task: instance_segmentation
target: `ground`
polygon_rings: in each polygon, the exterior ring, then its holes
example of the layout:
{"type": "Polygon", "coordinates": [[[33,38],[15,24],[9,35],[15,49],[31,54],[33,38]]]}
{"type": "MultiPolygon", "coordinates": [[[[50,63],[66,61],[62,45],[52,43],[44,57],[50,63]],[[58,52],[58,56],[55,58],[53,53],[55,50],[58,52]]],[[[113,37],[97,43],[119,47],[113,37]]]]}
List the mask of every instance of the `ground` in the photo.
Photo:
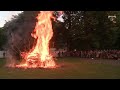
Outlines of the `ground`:
{"type": "Polygon", "coordinates": [[[110,60],[94,59],[86,59],[76,58],[72,58],[68,57],[70,58],[60,58],[56,60],[57,64],[61,65],[61,67],[53,69],[26,69],[8,68],[4,67],[5,64],[4,59],[0,59],[0,79],[120,79],[120,61],[116,60],[110,60]]]}

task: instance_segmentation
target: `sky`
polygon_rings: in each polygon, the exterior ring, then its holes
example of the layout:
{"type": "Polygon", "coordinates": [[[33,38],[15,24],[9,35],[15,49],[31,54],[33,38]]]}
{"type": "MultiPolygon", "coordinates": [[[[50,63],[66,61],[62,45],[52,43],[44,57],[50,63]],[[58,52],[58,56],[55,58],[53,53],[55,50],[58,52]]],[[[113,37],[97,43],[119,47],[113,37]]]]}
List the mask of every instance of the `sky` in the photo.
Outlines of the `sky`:
{"type": "MultiPolygon", "coordinates": [[[[8,21],[12,18],[12,15],[18,15],[16,14],[23,12],[21,11],[0,11],[0,27],[3,27],[5,23],[5,20],[8,21]]],[[[59,21],[64,22],[63,18],[62,20],[62,14],[58,19],[59,21]]]]}
{"type": "Polygon", "coordinates": [[[12,18],[12,15],[18,15],[16,14],[23,12],[21,11],[0,11],[0,27],[3,27],[5,23],[5,20],[8,21],[12,18]]]}
{"type": "Polygon", "coordinates": [[[64,22],[64,19],[61,17],[63,17],[63,13],[57,20],[58,20],[62,22],[64,22]]]}

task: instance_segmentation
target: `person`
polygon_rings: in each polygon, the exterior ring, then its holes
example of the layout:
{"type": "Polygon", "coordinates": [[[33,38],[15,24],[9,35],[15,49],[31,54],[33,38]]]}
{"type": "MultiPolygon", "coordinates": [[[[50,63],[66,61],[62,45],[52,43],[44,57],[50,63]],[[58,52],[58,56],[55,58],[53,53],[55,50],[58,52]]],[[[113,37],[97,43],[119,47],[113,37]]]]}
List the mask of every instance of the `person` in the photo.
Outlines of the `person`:
{"type": "Polygon", "coordinates": [[[62,50],[61,55],[63,58],[64,56],[64,52],[62,50]]]}
{"type": "Polygon", "coordinates": [[[60,50],[58,53],[58,57],[60,57],[60,50]]]}
{"type": "Polygon", "coordinates": [[[116,55],[111,56],[114,58],[112,59],[118,60],[118,56],[116,55]]]}
{"type": "Polygon", "coordinates": [[[5,58],[5,52],[3,52],[3,58],[5,58]]]}

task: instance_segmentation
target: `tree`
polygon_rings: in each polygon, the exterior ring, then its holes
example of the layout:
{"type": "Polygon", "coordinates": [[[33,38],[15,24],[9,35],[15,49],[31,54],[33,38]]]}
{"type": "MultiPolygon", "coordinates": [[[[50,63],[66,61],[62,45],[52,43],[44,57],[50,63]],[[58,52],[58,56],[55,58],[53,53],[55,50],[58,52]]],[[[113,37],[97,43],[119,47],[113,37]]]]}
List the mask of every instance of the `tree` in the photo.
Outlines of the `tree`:
{"type": "Polygon", "coordinates": [[[4,27],[8,41],[6,48],[7,46],[7,51],[8,49],[10,53],[11,52],[12,55],[10,56],[16,56],[16,59],[19,55],[20,57],[20,53],[25,51],[29,51],[32,47],[35,42],[35,39],[31,37],[31,32],[33,31],[37,20],[36,17],[39,12],[37,11],[25,11],[21,13],[10,21],[5,24],[4,27]]]}
{"type": "Polygon", "coordinates": [[[113,44],[114,46],[114,43],[116,35],[116,31],[114,30],[115,28],[115,23],[114,23],[111,21],[110,20],[108,17],[109,15],[113,15],[117,13],[116,12],[106,11],[101,11],[97,13],[97,18],[99,22],[96,26],[97,30],[95,34],[98,36],[96,37],[98,40],[100,45],[100,49],[112,49],[114,48],[113,44]]]}
{"type": "Polygon", "coordinates": [[[116,17],[115,22],[116,20],[115,26],[116,27],[112,29],[116,32],[115,33],[114,46],[116,49],[120,49],[120,42],[119,44],[120,40],[120,12],[118,11],[116,11],[116,17]]]}
{"type": "Polygon", "coordinates": [[[115,37],[115,31],[111,30],[115,27],[114,24],[114,23],[109,20],[108,15],[112,15],[117,13],[116,12],[108,11],[78,11],[72,12],[74,11],[67,11],[66,13],[67,19],[66,17],[65,21],[66,19],[65,24],[67,26],[70,43],[69,43],[72,49],[76,48],[79,49],[105,49],[112,48],[114,43],[113,40],[116,39],[112,37],[115,37]]]}
{"type": "MultiPolygon", "coordinates": [[[[37,20],[37,18],[36,18],[39,12],[40,11],[25,11],[21,13],[18,16],[14,16],[11,21],[7,22],[4,26],[4,27],[8,41],[7,46],[6,46],[8,51],[12,53],[10,53],[12,57],[13,56],[16,56],[13,58],[18,58],[19,60],[20,56],[20,53],[23,52],[28,52],[33,46],[36,42],[36,38],[35,40],[32,36],[31,38],[31,33],[32,33],[35,27],[37,20]]],[[[55,29],[60,25],[58,24],[54,24],[57,23],[53,21],[54,25],[52,26],[55,27],[55,29]]],[[[56,14],[55,16],[57,17],[56,14]]]]}
{"type": "Polygon", "coordinates": [[[76,44],[80,44],[78,43],[73,43],[75,42],[79,39],[81,38],[79,37],[82,33],[82,29],[83,29],[81,20],[82,18],[82,12],[80,11],[66,11],[64,12],[65,14],[64,20],[65,18],[64,26],[65,26],[67,30],[66,29],[67,33],[66,31],[67,35],[66,34],[67,38],[66,36],[67,40],[67,47],[71,50],[75,48],[79,48],[80,47],[76,44]]]}
{"type": "Polygon", "coordinates": [[[0,28],[0,50],[1,50],[5,49],[4,45],[6,44],[7,40],[5,35],[4,30],[3,28],[0,28]]]}

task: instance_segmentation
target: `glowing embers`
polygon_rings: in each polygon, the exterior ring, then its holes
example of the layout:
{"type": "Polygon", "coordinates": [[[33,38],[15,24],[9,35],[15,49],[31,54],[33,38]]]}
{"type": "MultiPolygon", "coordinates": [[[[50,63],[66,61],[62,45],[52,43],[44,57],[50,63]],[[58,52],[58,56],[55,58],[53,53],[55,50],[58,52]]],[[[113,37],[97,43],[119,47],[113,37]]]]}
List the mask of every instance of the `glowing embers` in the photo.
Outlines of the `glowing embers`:
{"type": "Polygon", "coordinates": [[[41,61],[39,58],[32,56],[34,57],[30,57],[25,61],[26,62],[22,64],[22,62],[20,65],[16,65],[16,67],[21,68],[53,68],[57,67],[57,66],[54,61],[52,57],[51,56],[47,56],[45,61],[41,61]]]}

